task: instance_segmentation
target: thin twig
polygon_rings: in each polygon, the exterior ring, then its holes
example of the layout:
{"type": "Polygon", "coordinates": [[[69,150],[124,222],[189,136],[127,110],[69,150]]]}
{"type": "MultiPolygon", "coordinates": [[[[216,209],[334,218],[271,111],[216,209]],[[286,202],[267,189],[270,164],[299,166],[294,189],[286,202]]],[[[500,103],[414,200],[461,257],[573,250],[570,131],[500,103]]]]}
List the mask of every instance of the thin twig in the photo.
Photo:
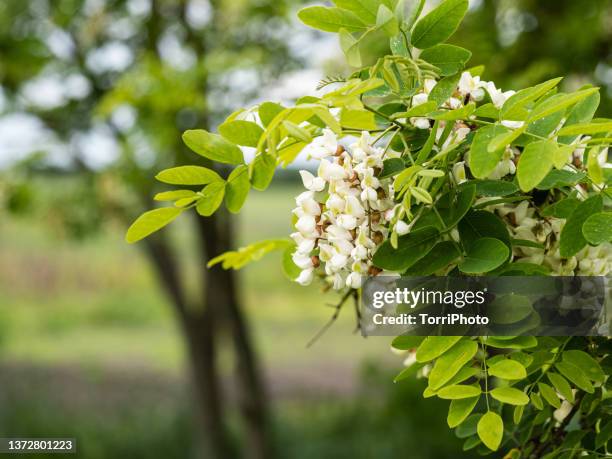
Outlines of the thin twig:
{"type": "Polygon", "coordinates": [[[307,344],[306,347],[307,348],[311,347],[331,326],[335,322],[339,315],[342,307],[344,304],[353,293],[353,289],[349,289],[343,296],[339,302],[339,303],[334,306],[335,310],[332,316],[328,322],[315,334],[307,344]]]}

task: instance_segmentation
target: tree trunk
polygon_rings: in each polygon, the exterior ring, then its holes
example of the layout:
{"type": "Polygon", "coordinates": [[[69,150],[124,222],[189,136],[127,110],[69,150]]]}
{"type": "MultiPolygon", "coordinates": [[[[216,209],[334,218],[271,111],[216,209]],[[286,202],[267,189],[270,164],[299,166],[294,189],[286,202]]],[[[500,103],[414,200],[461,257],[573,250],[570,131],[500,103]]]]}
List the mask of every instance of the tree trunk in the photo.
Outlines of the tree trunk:
{"type": "Polygon", "coordinates": [[[212,307],[197,308],[188,306],[176,260],[163,234],[159,234],[147,239],[147,251],[157,272],[162,285],[171,299],[185,337],[192,374],[193,388],[198,404],[197,416],[202,426],[203,439],[206,457],[213,459],[226,459],[232,457],[230,443],[226,433],[223,412],[223,399],[216,363],[216,351],[215,330],[218,325],[216,311],[212,307]]]}
{"type": "MultiPolygon", "coordinates": [[[[206,301],[209,306],[215,305],[215,309],[223,316],[231,336],[235,352],[238,403],[243,418],[244,426],[245,444],[243,457],[251,459],[266,459],[272,457],[271,438],[267,398],[264,387],[264,382],[249,331],[248,321],[239,303],[235,271],[224,270],[218,265],[205,271],[207,289],[206,294],[206,301]]],[[[207,259],[210,259],[224,252],[232,249],[233,231],[230,215],[224,211],[219,211],[214,218],[198,219],[198,227],[205,246],[207,259]]]]}

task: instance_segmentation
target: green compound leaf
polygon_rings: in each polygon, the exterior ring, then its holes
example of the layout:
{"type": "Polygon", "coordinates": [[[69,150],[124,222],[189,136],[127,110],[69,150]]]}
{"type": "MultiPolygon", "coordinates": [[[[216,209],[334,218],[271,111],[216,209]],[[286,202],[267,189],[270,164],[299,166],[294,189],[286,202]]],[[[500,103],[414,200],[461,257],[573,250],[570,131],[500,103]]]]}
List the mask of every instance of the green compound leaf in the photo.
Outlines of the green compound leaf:
{"type": "Polygon", "coordinates": [[[417,350],[416,357],[417,361],[423,363],[430,361],[442,355],[462,339],[462,336],[428,336],[423,341],[417,350]]]}
{"type": "Polygon", "coordinates": [[[553,163],[554,155],[558,147],[554,141],[536,141],[527,145],[520,157],[517,168],[517,176],[519,185],[522,191],[526,192],[530,191],[538,185],[547,175],[553,167],[553,163]]]}
{"type": "Polygon", "coordinates": [[[587,218],[582,227],[582,233],[587,242],[593,245],[598,245],[607,242],[612,241],[612,212],[600,212],[594,214],[587,218]]]}
{"type": "Polygon", "coordinates": [[[437,397],[444,399],[452,400],[470,398],[479,396],[482,392],[481,388],[476,385],[463,385],[459,384],[457,385],[452,385],[444,387],[437,392],[437,397]]]}
{"type": "Polygon", "coordinates": [[[525,368],[522,364],[517,361],[508,359],[505,359],[498,362],[491,366],[488,371],[490,375],[501,378],[509,380],[515,380],[522,379],[527,377],[527,373],[525,368]]]}
{"type": "Polygon", "coordinates": [[[474,184],[476,188],[476,195],[488,197],[502,197],[513,194],[519,190],[518,186],[512,182],[500,180],[474,180],[465,183],[470,184],[474,184]]]}
{"type": "Polygon", "coordinates": [[[492,238],[500,240],[510,247],[510,237],[506,226],[501,219],[491,212],[483,210],[469,212],[459,224],[459,231],[462,244],[467,248],[471,247],[476,241],[482,238],[492,238]]]}
{"type": "Polygon", "coordinates": [[[134,243],[144,238],[167,225],[179,216],[183,211],[183,209],[175,207],[166,207],[148,211],[139,216],[129,228],[126,234],[126,241],[129,243],[134,243]]]}
{"type": "Polygon", "coordinates": [[[507,259],[509,255],[509,247],[500,240],[486,237],[476,240],[470,247],[464,260],[458,266],[460,271],[469,274],[477,274],[489,272],[503,264],[507,259]]]}
{"type": "Polygon", "coordinates": [[[463,340],[458,343],[440,357],[437,360],[429,375],[429,387],[433,390],[439,389],[456,375],[466,363],[470,362],[478,350],[478,345],[475,341],[469,340],[463,340]]]}
{"type": "Polygon", "coordinates": [[[421,53],[420,58],[434,65],[440,69],[442,76],[452,75],[458,72],[464,68],[465,64],[470,58],[472,54],[470,51],[464,48],[447,44],[440,44],[433,47],[426,49],[421,53]]]}
{"type": "Polygon", "coordinates": [[[447,423],[451,429],[452,428],[456,427],[462,423],[470,414],[473,410],[477,403],[480,397],[476,396],[477,397],[469,398],[452,400],[450,404],[448,413],[447,418],[447,423]]]}
{"type": "Polygon", "coordinates": [[[416,47],[422,49],[428,48],[445,41],[455,32],[466,13],[468,8],[468,0],[446,0],[417,22],[412,33],[412,44],[416,47]]]}
{"type": "Polygon", "coordinates": [[[499,448],[503,435],[504,426],[502,418],[496,412],[489,411],[480,418],[477,427],[477,432],[479,437],[488,448],[495,451],[499,448]]]}
{"type": "Polygon", "coordinates": [[[582,231],[582,227],[586,220],[592,215],[601,212],[603,205],[603,200],[600,194],[589,198],[578,205],[569,218],[561,231],[560,240],[560,252],[561,256],[567,258],[573,256],[581,250],[587,245],[587,241],[584,236],[582,231]]]}
{"type": "Polygon", "coordinates": [[[529,403],[529,397],[522,391],[518,389],[511,387],[500,387],[492,390],[490,394],[493,398],[503,403],[515,405],[525,405],[529,403]]]}

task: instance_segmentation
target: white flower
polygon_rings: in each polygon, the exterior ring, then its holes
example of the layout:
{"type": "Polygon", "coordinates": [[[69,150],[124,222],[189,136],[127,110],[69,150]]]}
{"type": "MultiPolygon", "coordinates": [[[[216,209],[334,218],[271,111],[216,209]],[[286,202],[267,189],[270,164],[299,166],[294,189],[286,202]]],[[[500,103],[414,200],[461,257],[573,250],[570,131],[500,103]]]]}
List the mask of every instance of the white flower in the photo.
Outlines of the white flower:
{"type": "Polygon", "coordinates": [[[516,167],[513,161],[514,154],[511,149],[507,148],[504,153],[501,161],[497,165],[495,169],[489,174],[488,178],[496,180],[504,177],[509,174],[514,174],[516,171],[516,167]]]}
{"type": "Polygon", "coordinates": [[[303,184],[306,189],[310,191],[322,191],[325,187],[325,180],[320,177],[316,177],[308,171],[304,170],[300,170],[299,172],[301,176],[303,184]]]}
{"type": "Polygon", "coordinates": [[[318,170],[318,175],[327,181],[334,180],[340,180],[346,178],[346,172],[344,168],[340,165],[336,163],[332,163],[325,159],[322,159],[318,170]]]}
{"type": "Polygon", "coordinates": [[[414,117],[409,119],[412,125],[419,129],[427,129],[431,128],[429,119],[424,117],[414,117]]]}
{"type": "Polygon", "coordinates": [[[300,284],[304,286],[305,286],[309,285],[312,281],[314,276],[314,271],[311,267],[310,269],[307,269],[303,270],[295,280],[300,284]]]}
{"type": "Polygon", "coordinates": [[[330,195],[325,204],[327,209],[335,213],[339,213],[344,211],[346,204],[345,200],[337,194],[330,194],[330,195]]]}
{"type": "Polygon", "coordinates": [[[482,88],[483,84],[480,80],[480,77],[478,76],[473,77],[469,72],[463,72],[461,76],[458,84],[458,88],[459,92],[464,98],[469,95],[476,101],[481,101],[484,97],[484,91],[482,88]]]}
{"type": "Polygon", "coordinates": [[[426,102],[428,98],[427,94],[423,93],[419,93],[415,95],[414,95],[412,99],[412,107],[413,107],[424,104],[426,102]]]}
{"type": "Polygon", "coordinates": [[[361,287],[362,283],[362,277],[360,273],[355,272],[351,272],[347,277],[346,282],[346,286],[352,288],[357,289],[361,287]]]}
{"type": "Polygon", "coordinates": [[[359,244],[354,247],[354,248],[351,252],[351,257],[356,260],[363,260],[367,259],[368,255],[368,249],[364,246],[359,244]]]}
{"type": "Polygon", "coordinates": [[[297,246],[297,252],[299,253],[306,254],[310,254],[314,248],[316,239],[304,238],[297,246]]]}
{"type": "Polygon", "coordinates": [[[295,225],[296,229],[304,235],[308,235],[314,233],[316,226],[316,221],[314,217],[310,215],[302,215],[298,220],[295,225]]]}
{"type": "Polygon", "coordinates": [[[337,225],[331,225],[326,228],[326,232],[330,240],[351,240],[352,238],[350,232],[343,228],[337,225]]]}
{"type": "Polygon", "coordinates": [[[338,290],[344,287],[345,285],[345,281],[340,273],[335,273],[332,278],[332,285],[334,289],[338,290]]]}
{"type": "Polygon", "coordinates": [[[355,216],[346,214],[342,214],[337,217],[336,221],[339,226],[347,230],[351,230],[355,228],[357,225],[357,220],[355,216]]]}
{"type": "Polygon", "coordinates": [[[432,79],[426,79],[424,82],[424,89],[425,93],[429,94],[437,84],[437,81],[432,79]]]}
{"type": "Polygon", "coordinates": [[[346,265],[348,261],[348,256],[340,253],[336,253],[326,265],[326,267],[330,267],[333,271],[338,271],[344,268],[346,265]]]}
{"type": "Polygon", "coordinates": [[[467,179],[465,169],[465,164],[464,160],[459,162],[455,163],[452,168],[452,172],[453,176],[454,179],[457,184],[460,184],[468,180],[467,179]]]}
{"type": "Polygon", "coordinates": [[[395,225],[394,230],[398,235],[403,235],[407,234],[410,230],[410,226],[405,222],[403,220],[399,220],[395,225]]]}
{"type": "Polygon", "coordinates": [[[364,201],[375,201],[377,198],[377,192],[375,189],[368,187],[363,190],[361,194],[361,199],[364,201]]]}
{"type": "Polygon", "coordinates": [[[313,267],[313,265],[311,257],[307,255],[302,254],[298,252],[296,252],[292,255],[292,259],[296,266],[303,270],[308,269],[313,267]]]}
{"type": "Polygon", "coordinates": [[[329,129],[323,129],[323,135],[316,138],[308,145],[303,149],[307,154],[307,158],[321,159],[333,155],[337,151],[338,145],[338,141],[334,132],[329,129]]]}
{"type": "Polygon", "coordinates": [[[345,212],[349,215],[353,216],[357,218],[363,218],[365,215],[365,211],[362,205],[358,199],[354,196],[348,196],[346,199],[346,205],[345,212]]]}
{"type": "Polygon", "coordinates": [[[320,244],[319,245],[319,258],[322,262],[326,263],[331,259],[334,254],[334,250],[333,247],[328,244],[324,244],[322,243],[320,244]]]}

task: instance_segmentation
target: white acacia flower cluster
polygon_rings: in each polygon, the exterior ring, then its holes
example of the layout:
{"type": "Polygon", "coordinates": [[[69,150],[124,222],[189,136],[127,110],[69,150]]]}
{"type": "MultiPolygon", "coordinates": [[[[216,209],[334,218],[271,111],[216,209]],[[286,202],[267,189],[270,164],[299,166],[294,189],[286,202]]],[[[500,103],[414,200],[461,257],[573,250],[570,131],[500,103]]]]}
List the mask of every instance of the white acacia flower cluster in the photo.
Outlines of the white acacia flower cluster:
{"type": "Polygon", "coordinates": [[[357,288],[361,286],[362,276],[372,271],[371,257],[377,247],[388,237],[390,220],[393,216],[394,204],[391,180],[377,178],[383,166],[383,160],[396,154],[375,146],[368,132],[363,132],[361,139],[346,150],[340,145],[336,135],[326,128],[323,135],[314,139],[305,149],[309,157],[321,160],[316,176],[305,170],[299,171],[306,190],[296,198],[296,207],[293,211],[296,218],[295,227],[297,231],[290,235],[298,246],[292,258],[301,271],[296,281],[304,286],[310,284],[317,272],[335,289],[341,289],[345,287],[357,288]]]}

